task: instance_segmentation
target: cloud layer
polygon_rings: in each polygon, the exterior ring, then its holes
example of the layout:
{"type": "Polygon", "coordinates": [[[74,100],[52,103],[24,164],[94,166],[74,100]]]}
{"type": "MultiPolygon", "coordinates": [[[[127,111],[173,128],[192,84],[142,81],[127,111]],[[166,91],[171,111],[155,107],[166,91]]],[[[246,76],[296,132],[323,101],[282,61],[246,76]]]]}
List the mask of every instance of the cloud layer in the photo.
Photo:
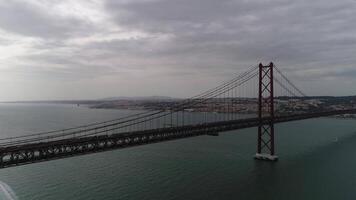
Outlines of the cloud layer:
{"type": "Polygon", "coordinates": [[[179,0],[79,0],[30,1],[20,0],[8,1],[2,0],[0,4],[0,87],[1,91],[0,100],[69,99],[98,98],[108,96],[122,96],[165,95],[186,97],[213,86],[218,82],[230,78],[231,73],[235,73],[257,63],[273,61],[310,95],[350,95],[356,93],[353,87],[356,82],[356,25],[356,0],[331,1],[327,0],[308,1],[304,0],[179,0]]]}

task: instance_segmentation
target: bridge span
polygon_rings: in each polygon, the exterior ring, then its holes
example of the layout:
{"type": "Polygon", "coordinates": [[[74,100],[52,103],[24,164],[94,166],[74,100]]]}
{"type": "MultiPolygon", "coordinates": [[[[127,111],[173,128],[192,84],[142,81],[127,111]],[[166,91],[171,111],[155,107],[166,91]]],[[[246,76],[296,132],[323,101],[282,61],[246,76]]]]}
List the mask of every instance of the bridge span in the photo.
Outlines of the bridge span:
{"type": "MultiPolygon", "coordinates": [[[[109,135],[91,136],[79,138],[73,138],[47,142],[24,144],[5,147],[0,149],[0,168],[4,168],[14,166],[46,161],[56,159],[86,154],[130,147],[174,140],[184,138],[206,135],[216,136],[220,133],[228,131],[254,127],[259,126],[260,122],[258,118],[250,118],[244,119],[206,123],[170,128],[161,128],[141,131],[121,133],[109,135]]],[[[274,123],[280,123],[299,120],[345,114],[356,114],[356,109],[351,109],[349,110],[340,110],[324,112],[292,115],[275,117],[274,123]]],[[[263,118],[263,123],[268,123],[271,118],[263,118]]]]}
{"type": "Polygon", "coordinates": [[[179,102],[169,106],[163,110],[150,110],[118,119],[65,129],[6,138],[0,138],[0,168],[3,168],[86,154],[161,142],[178,139],[206,135],[217,136],[221,133],[228,131],[254,127],[258,127],[256,159],[269,160],[273,161],[278,159],[275,153],[274,145],[274,124],[298,120],[346,114],[356,114],[356,107],[334,110],[336,109],[315,109],[315,105],[308,105],[308,109],[301,111],[295,110],[299,105],[295,101],[302,98],[307,99],[305,94],[290,81],[275,65],[271,63],[266,66],[261,64],[251,67],[247,71],[216,87],[191,98],[179,102]],[[252,110],[257,111],[257,117],[251,117],[243,118],[237,117],[237,113],[245,113],[252,110]],[[205,113],[204,117],[192,118],[190,113],[205,113]],[[208,117],[207,113],[214,113],[213,117],[208,117]]]}

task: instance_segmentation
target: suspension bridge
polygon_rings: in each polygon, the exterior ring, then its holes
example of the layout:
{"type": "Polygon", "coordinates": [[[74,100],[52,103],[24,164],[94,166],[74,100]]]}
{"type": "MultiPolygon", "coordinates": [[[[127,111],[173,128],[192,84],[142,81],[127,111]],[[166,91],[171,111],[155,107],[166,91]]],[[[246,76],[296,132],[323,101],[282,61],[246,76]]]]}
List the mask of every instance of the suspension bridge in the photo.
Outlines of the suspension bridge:
{"type": "Polygon", "coordinates": [[[108,121],[89,124],[76,127],[7,138],[0,138],[0,168],[3,168],[39,162],[68,157],[92,153],[155,143],[204,135],[217,136],[221,133],[228,131],[246,128],[257,127],[257,148],[256,159],[274,161],[278,159],[275,151],[274,124],[298,120],[345,114],[356,114],[356,108],[319,110],[315,109],[298,110],[292,109],[296,99],[303,101],[307,96],[286,77],[274,64],[270,63],[269,65],[263,65],[253,66],[243,73],[237,75],[232,79],[191,98],[179,101],[163,110],[151,110],[108,121]]]}

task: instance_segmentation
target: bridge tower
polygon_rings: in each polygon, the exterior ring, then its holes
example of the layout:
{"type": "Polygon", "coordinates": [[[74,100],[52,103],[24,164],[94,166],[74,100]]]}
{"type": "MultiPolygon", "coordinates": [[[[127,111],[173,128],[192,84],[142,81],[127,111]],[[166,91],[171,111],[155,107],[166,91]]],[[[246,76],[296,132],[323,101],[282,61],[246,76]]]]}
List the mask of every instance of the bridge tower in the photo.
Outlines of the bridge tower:
{"type": "Polygon", "coordinates": [[[273,78],[273,74],[274,64],[271,62],[270,64],[265,66],[260,63],[259,66],[259,78],[258,101],[258,116],[259,120],[258,133],[258,141],[257,152],[255,156],[256,159],[261,160],[275,161],[279,158],[275,155],[274,142],[274,95],[273,78]]]}

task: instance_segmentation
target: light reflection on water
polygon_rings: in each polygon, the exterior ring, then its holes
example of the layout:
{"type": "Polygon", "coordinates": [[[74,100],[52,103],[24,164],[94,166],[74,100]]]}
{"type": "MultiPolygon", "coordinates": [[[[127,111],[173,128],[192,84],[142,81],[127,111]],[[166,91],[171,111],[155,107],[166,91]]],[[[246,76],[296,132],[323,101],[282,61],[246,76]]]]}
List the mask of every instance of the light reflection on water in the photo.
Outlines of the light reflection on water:
{"type": "Polygon", "coordinates": [[[0,200],[17,200],[16,194],[14,192],[7,184],[1,181],[0,182],[0,200]]]}

